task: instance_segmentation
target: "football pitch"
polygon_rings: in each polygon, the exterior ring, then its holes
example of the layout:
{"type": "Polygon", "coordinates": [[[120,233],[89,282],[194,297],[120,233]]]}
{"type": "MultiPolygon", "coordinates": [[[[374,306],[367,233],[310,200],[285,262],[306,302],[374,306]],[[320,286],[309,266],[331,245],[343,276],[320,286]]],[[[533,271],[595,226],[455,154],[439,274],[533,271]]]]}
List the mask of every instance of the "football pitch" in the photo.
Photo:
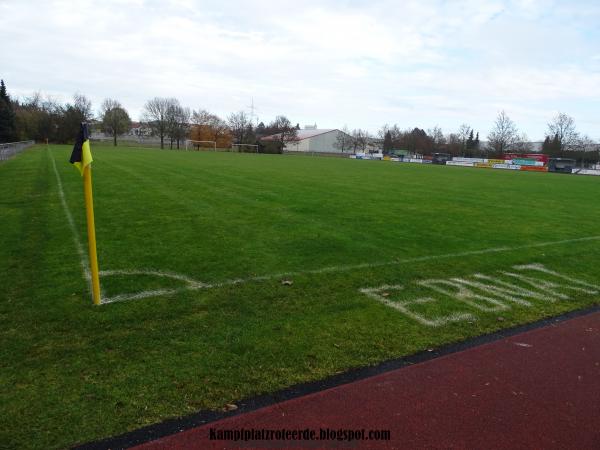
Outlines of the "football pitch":
{"type": "Polygon", "coordinates": [[[93,306],[85,274],[87,244],[82,179],[69,162],[70,146],[37,146],[0,165],[0,340],[0,445],[9,448],[61,448],[102,438],[204,409],[219,409],[238,400],[498,330],[600,303],[600,178],[592,177],[296,156],[177,151],[104,147],[92,143],[96,225],[103,305],[93,306]]]}

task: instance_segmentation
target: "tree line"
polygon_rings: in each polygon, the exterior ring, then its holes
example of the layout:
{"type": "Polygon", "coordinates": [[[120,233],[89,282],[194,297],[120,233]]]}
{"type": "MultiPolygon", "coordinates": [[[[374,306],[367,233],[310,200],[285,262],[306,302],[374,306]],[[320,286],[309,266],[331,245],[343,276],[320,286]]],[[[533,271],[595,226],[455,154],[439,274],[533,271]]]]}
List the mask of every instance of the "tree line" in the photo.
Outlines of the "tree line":
{"type": "MultiPolygon", "coordinates": [[[[20,100],[9,98],[4,82],[0,80],[0,142],[7,142],[31,139],[40,142],[69,143],[73,141],[78,132],[81,122],[89,122],[95,120],[91,101],[82,94],[75,94],[72,102],[63,104],[50,97],[45,97],[38,93],[20,100]]],[[[117,136],[128,130],[131,122],[125,109],[116,101],[107,98],[101,107],[102,127],[117,136]]]]}
{"type": "MultiPolygon", "coordinates": [[[[177,98],[154,97],[145,103],[141,118],[142,133],[157,137],[161,147],[179,148],[186,139],[198,141],[215,141],[217,147],[227,148],[234,144],[249,144],[259,146],[261,152],[278,153],[291,141],[295,140],[300,127],[282,114],[267,124],[261,122],[255,123],[250,115],[242,110],[223,118],[205,109],[193,110],[180,104],[177,98]],[[266,136],[276,136],[268,141],[261,140],[266,136]]],[[[80,122],[92,122],[93,126],[111,137],[116,147],[120,136],[131,130],[132,122],[128,112],[118,100],[108,98],[103,101],[96,116],[93,111],[91,101],[82,94],[75,94],[72,101],[64,104],[38,93],[21,100],[10,98],[4,81],[0,79],[0,143],[30,139],[43,142],[70,143],[76,137],[80,122]]],[[[469,157],[499,157],[505,153],[527,153],[534,150],[525,133],[520,132],[515,123],[504,111],[500,111],[485,143],[480,140],[479,132],[467,124],[462,124],[456,132],[444,133],[439,126],[426,130],[417,127],[402,130],[397,124],[385,125],[374,135],[363,129],[342,129],[335,145],[342,152],[364,152],[371,149],[379,149],[388,154],[404,152],[428,155],[436,152],[469,157]]],[[[589,137],[578,132],[573,118],[564,113],[559,113],[548,123],[542,151],[554,157],[569,156],[593,162],[598,160],[598,145],[589,137]]]]}
{"type": "MultiPolygon", "coordinates": [[[[192,110],[181,105],[176,98],[155,97],[147,101],[144,106],[141,119],[141,134],[158,137],[161,147],[179,148],[186,139],[201,141],[215,141],[217,147],[229,147],[233,144],[244,144],[259,145],[262,152],[280,152],[285,145],[296,137],[299,124],[293,125],[287,117],[280,115],[267,124],[263,122],[253,123],[252,118],[244,111],[233,113],[224,119],[204,109],[192,110]],[[279,136],[270,142],[261,142],[261,138],[270,135],[279,136]]],[[[133,123],[128,112],[117,99],[108,98],[103,101],[97,115],[94,114],[91,101],[83,94],[75,94],[72,101],[63,104],[50,97],[37,93],[22,99],[14,99],[9,96],[3,79],[0,83],[0,142],[9,142],[32,139],[40,142],[71,143],[77,134],[81,122],[91,122],[93,130],[97,129],[112,137],[113,145],[117,146],[119,137],[130,131],[133,123]]]]}
{"type": "Polygon", "coordinates": [[[187,139],[194,141],[214,141],[219,148],[229,148],[233,144],[246,144],[259,146],[261,151],[271,153],[280,152],[287,142],[295,139],[300,124],[294,126],[287,117],[280,115],[266,125],[262,122],[254,124],[250,115],[243,111],[232,113],[225,119],[205,109],[193,110],[182,106],[176,98],[168,98],[156,97],[147,101],[143,109],[142,121],[148,128],[151,134],[158,137],[162,148],[168,139],[170,148],[180,148],[181,142],[187,139]],[[276,134],[277,138],[269,142],[262,142],[260,138],[276,134]]]}
{"type": "MultiPolygon", "coordinates": [[[[400,150],[427,155],[434,153],[447,153],[453,156],[476,157],[500,157],[506,153],[529,153],[535,150],[532,143],[524,132],[520,132],[514,121],[504,111],[500,111],[491,130],[487,136],[487,141],[482,142],[477,131],[467,124],[462,124],[457,131],[446,134],[437,126],[426,131],[419,128],[402,130],[396,125],[385,125],[378,131],[378,138],[382,143],[383,153],[392,153],[396,150],[400,150]]],[[[567,157],[584,158],[591,162],[598,160],[600,146],[589,137],[578,132],[573,118],[561,111],[547,124],[546,137],[541,149],[543,153],[556,157],[567,157]]],[[[353,135],[358,134],[354,130],[353,135]]]]}

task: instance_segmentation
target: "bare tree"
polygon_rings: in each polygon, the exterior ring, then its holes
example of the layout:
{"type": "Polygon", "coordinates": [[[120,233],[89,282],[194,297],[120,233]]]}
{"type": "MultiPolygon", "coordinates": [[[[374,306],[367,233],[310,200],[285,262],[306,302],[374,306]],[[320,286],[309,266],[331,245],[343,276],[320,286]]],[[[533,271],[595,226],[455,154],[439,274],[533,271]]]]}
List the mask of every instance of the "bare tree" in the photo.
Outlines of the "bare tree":
{"type": "Polygon", "coordinates": [[[343,153],[350,149],[352,145],[352,137],[346,125],[338,134],[336,138],[336,142],[332,145],[343,153]]]}
{"type": "Polygon", "coordinates": [[[384,124],[377,132],[377,136],[379,139],[384,140],[387,134],[388,135],[389,134],[391,138],[391,129],[389,124],[384,124]]]}
{"type": "Polygon", "coordinates": [[[169,113],[171,106],[179,102],[173,98],[166,98],[156,97],[147,101],[144,107],[143,120],[147,122],[153,134],[160,136],[161,149],[164,148],[164,139],[167,134],[169,125],[169,113]]]}
{"type": "Polygon", "coordinates": [[[70,142],[78,133],[82,122],[90,122],[93,118],[92,105],[90,100],[83,95],[76,93],[73,97],[73,104],[67,104],[63,106],[59,105],[57,120],[55,124],[57,128],[55,136],[59,142],[70,142]]]}
{"type": "Polygon", "coordinates": [[[365,153],[367,145],[369,141],[369,137],[367,132],[361,129],[354,129],[351,135],[352,139],[351,144],[355,153],[359,150],[365,153]]]}
{"type": "Polygon", "coordinates": [[[438,149],[442,146],[446,144],[446,139],[441,128],[437,125],[432,129],[427,130],[427,133],[431,140],[434,150],[438,149]]]}
{"type": "Polygon", "coordinates": [[[193,110],[192,117],[192,122],[197,125],[209,125],[213,119],[214,115],[212,114],[208,111],[204,109],[200,109],[197,111],[193,110]]]}
{"type": "Polygon", "coordinates": [[[191,114],[190,109],[182,107],[176,99],[168,108],[167,117],[167,134],[170,140],[170,148],[173,149],[173,142],[176,142],[176,148],[180,149],[180,142],[185,139],[189,130],[191,114]]]}
{"type": "Polygon", "coordinates": [[[386,132],[387,134],[388,132],[393,144],[396,148],[403,137],[403,133],[396,124],[390,126],[386,124],[378,131],[378,137],[381,139],[385,139],[386,132]]]}
{"type": "Polygon", "coordinates": [[[242,144],[247,144],[248,139],[252,134],[252,122],[250,116],[243,110],[236,113],[233,113],[228,116],[227,122],[231,131],[235,143],[242,144]]]}
{"type": "Polygon", "coordinates": [[[179,111],[178,117],[177,140],[177,147],[179,150],[180,141],[185,140],[189,134],[191,117],[191,111],[189,107],[182,107],[179,111]]]}
{"type": "Polygon", "coordinates": [[[458,134],[454,133],[450,133],[445,139],[447,144],[447,149],[448,153],[454,156],[460,156],[463,152],[463,146],[461,138],[458,134]]]}
{"type": "Polygon", "coordinates": [[[575,126],[574,119],[567,114],[559,112],[548,124],[547,134],[552,140],[555,136],[560,144],[560,150],[565,151],[569,151],[576,150],[578,145],[579,135],[575,126]]]}
{"type": "Polygon", "coordinates": [[[73,98],[74,100],[73,108],[80,114],[82,118],[82,122],[87,122],[93,119],[92,102],[84,95],[79,93],[75,93],[73,98]]]}
{"type": "Polygon", "coordinates": [[[64,114],[64,107],[56,100],[51,97],[45,96],[38,92],[20,102],[16,110],[17,117],[26,137],[38,140],[43,140],[47,139],[56,141],[60,141],[59,130],[64,114]]]}
{"type": "Polygon", "coordinates": [[[515,124],[508,116],[505,111],[501,111],[498,115],[493,129],[488,135],[488,146],[493,151],[500,154],[506,152],[509,148],[511,146],[518,141],[518,130],[515,124]]]}
{"type": "Polygon", "coordinates": [[[463,152],[467,149],[466,148],[467,141],[472,131],[472,128],[467,124],[462,123],[464,124],[461,124],[456,134],[459,138],[462,144],[462,148],[463,152]]]}
{"type": "Polygon", "coordinates": [[[280,116],[276,116],[275,120],[269,124],[269,128],[273,130],[282,149],[286,147],[287,143],[297,140],[297,128],[292,124],[288,118],[282,115],[278,115],[280,116]]]}
{"type": "Polygon", "coordinates": [[[192,123],[196,126],[198,131],[196,137],[201,137],[201,140],[211,140],[216,142],[220,139],[228,135],[230,131],[226,122],[218,116],[203,109],[201,109],[192,113],[192,123]]]}
{"type": "Polygon", "coordinates": [[[526,133],[522,132],[517,138],[515,142],[512,144],[511,149],[519,152],[526,153],[533,151],[533,147],[526,133]]]}
{"type": "Polygon", "coordinates": [[[600,145],[595,142],[587,135],[579,135],[576,142],[571,148],[572,152],[572,157],[579,160],[582,168],[586,166],[589,163],[600,162],[600,145]],[[593,154],[598,151],[598,156],[593,154]]]}
{"type": "Polygon", "coordinates": [[[113,138],[113,142],[114,146],[117,146],[117,136],[127,132],[131,127],[131,120],[127,112],[117,100],[106,98],[102,104],[100,113],[101,117],[103,131],[110,134],[113,138]]]}
{"type": "Polygon", "coordinates": [[[592,139],[587,135],[583,135],[578,139],[577,146],[580,151],[587,152],[592,152],[596,150],[600,150],[599,145],[592,139]]]}

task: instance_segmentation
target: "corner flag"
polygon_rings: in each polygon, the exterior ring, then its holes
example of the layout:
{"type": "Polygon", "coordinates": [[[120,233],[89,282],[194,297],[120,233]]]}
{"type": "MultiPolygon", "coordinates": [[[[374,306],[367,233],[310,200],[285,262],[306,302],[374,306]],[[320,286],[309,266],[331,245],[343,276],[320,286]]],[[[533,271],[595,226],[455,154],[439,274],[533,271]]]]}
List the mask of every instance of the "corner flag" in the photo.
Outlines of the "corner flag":
{"type": "Polygon", "coordinates": [[[83,178],[87,223],[90,270],[93,300],[94,304],[99,305],[101,302],[99,276],[99,271],[97,259],[95,230],[92,189],[91,166],[92,158],[90,148],[88,123],[81,123],[80,130],[75,142],[71,156],[70,162],[78,168],[83,178]]]}
{"type": "Polygon", "coordinates": [[[88,123],[81,123],[80,129],[70,158],[70,162],[77,167],[83,177],[85,167],[93,161],[90,148],[88,123]]]}

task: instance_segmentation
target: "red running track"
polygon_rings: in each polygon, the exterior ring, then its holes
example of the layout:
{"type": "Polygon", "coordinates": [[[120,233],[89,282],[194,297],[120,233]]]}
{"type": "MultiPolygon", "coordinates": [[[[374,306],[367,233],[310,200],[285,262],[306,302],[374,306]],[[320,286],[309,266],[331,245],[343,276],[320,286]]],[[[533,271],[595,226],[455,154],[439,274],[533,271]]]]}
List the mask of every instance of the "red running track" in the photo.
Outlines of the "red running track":
{"type": "Polygon", "coordinates": [[[383,448],[536,449],[600,449],[600,313],[594,313],[400,369],[221,420],[141,445],[137,449],[282,448],[383,448]],[[310,428],[318,430],[323,427],[334,429],[390,429],[392,440],[385,442],[366,441],[358,442],[233,442],[209,440],[209,429],[269,428],[310,428]]]}

